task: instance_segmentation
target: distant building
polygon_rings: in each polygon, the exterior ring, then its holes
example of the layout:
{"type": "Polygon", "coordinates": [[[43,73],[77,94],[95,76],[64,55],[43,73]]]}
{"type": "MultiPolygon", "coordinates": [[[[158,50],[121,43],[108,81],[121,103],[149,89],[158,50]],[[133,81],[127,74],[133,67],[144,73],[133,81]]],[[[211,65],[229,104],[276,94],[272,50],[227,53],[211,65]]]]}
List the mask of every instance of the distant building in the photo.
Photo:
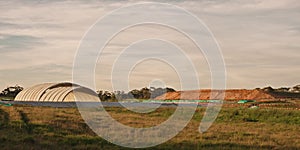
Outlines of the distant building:
{"type": "Polygon", "coordinates": [[[75,100],[82,101],[100,101],[100,100],[97,95],[93,90],[86,88],[76,84],[68,83],[70,82],[66,82],[64,83],[46,83],[33,86],[22,91],[15,97],[15,101],[29,101],[50,102],[75,102],[75,100]]]}

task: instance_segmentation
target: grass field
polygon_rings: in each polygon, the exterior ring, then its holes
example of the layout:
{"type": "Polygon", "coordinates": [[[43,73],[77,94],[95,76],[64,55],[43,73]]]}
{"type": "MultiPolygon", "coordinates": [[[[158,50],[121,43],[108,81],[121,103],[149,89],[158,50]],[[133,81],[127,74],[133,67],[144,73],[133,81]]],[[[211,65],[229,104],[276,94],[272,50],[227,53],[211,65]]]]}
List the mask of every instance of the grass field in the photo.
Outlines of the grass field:
{"type": "MultiPolygon", "coordinates": [[[[148,149],[300,149],[300,110],[266,109],[228,108],[222,109],[216,121],[206,133],[202,134],[198,133],[198,127],[202,116],[205,110],[204,108],[199,108],[190,122],[176,137],[165,143],[148,149]]],[[[15,105],[11,107],[0,106],[0,145],[1,149],[126,149],[108,142],[95,135],[84,122],[76,108],[58,108],[21,106],[15,105]]],[[[164,121],[174,112],[175,108],[159,108],[154,112],[147,114],[140,114],[131,112],[123,108],[107,108],[112,117],[124,124],[134,127],[145,127],[154,126],[164,121]]]]}

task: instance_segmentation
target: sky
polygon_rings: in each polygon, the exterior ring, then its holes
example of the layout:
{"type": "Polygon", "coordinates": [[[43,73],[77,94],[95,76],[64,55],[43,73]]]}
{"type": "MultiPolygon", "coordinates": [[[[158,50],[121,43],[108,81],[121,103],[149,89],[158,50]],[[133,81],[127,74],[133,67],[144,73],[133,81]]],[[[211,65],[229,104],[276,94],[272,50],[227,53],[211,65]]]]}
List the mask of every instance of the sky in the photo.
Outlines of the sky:
{"type": "MultiPolygon", "coordinates": [[[[274,86],[272,87],[293,86],[299,84],[300,64],[300,3],[296,0],[250,0],[246,1],[240,0],[221,0],[177,1],[165,0],[160,2],[175,5],[183,8],[192,13],[205,23],[218,43],[224,59],[227,74],[226,79],[226,88],[243,88],[250,89],[259,87],[274,86]]],[[[72,69],[77,50],[84,35],[97,20],[118,8],[142,2],[157,2],[159,1],[91,0],[85,1],[81,0],[69,1],[31,0],[25,1],[17,0],[0,1],[0,89],[17,84],[25,87],[29,87],[39,83],[52,82],[72,81],[72,69]]],[[[120,82],[128,78],[128,89],[139,88],[147,86],[168,86],[181,90],[180,78],[173,66],[160,60],[150,59],[135,63],[135,66],[127,66],[126,59],[132,60],[140,55],[151,55],[140,50],[151,51],[148,47],[143,50],[143,45],[132,46],[122,53],[122,49],[142,38],[159,37],[180,45],[193,62],[198,74],[189,74],[198,78],[202,88],[211,88],[211,80],[209,67],[203,54],[199,53],[188,39],[176,31],[156,25],[144,25],[131,28],[118,34],[103,51],[97,62],[95,69],[96,88],[111,90],[113,86],[111,72],[115,73],[113,78],[120,82]],[[116,62],[119,62],[119,67],[113,68],[116,62]],[[131,70],[121,69],[131,67],[131,70]],[[118,56],[124,57],[118,60],[118,56]]],[[[170,58],[179,59],[182,55],[178,53],[169,51],[172,47],[163,44],[149,42],[150,48],[157,49],[156,53],[160,55],[166,55],[170,58]]],[[[174,67],[181,68],[187,67],[183,65],[174,67]]],[[[119,18],[120,23],[126,18],[119,18]]],[[[170,16],[174,15],[169,11],[170,16]]]]}

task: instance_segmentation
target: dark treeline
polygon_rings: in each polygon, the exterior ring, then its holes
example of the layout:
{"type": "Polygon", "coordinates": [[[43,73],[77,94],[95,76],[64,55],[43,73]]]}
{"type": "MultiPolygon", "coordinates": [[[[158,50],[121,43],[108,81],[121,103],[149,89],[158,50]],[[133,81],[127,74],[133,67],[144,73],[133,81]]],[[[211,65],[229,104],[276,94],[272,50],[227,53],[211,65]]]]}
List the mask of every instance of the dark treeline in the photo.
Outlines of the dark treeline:
{"type": "Polygon", "coordinates": [[[297,85],[293,87],[283,87],[276,89],[277,88],[272,88],[271,86],[260,89],[261,88],[256,88],[256,89],[265,91],[266,92],[280,92],[284,93],[282,92],[289,93],[300,93],[300,85],[297,85]]]}
{"type": "Polygon", "coordinates": [[[168,92],[172,92],[176,91],[172,88],[167,87],[165,88],[158,88],[152,87],[148,88],[146,87],[139,90],[137,89],[132,90],[127,93],[126,93],[123,91],[117,91],[113,92],[105,91],[99,90],[101,91],[97,91],[97,93],[99,97],[102,101],[115,101],[127,99],[153,99],[156,97],[168,92]]]}
{"type": "MultiPolygon", "coordinates": [[[[97,91],[97,93],[99,97],[102,101],[115,101],[127,99],[153,99],[156,97],[168,92],[172,92],[176,91],[172,88],[167,87],[165,88],[158,88],[152,87],[148,88],[146,87],[139,90],[137,89],[132,90],[127,93],[123,91],[117,91],[113,92],[105,91],[99,90],[101,91],[97,91]]],[[[260,88],[256,88],[256,89],[265,91],[266,92],[271,93],[291,95],[293,96],[296,95],[298,96],[300,93],[300,85],[297,85],[293,87],[282,87],[277,89],[270,87],[260,88]]],[[[17,95],[20,92],[25,88],[22,87],[17,85],[15,86],[11,86],[6,88],[0,92],[0,100],[6,99],[13,100],[17,95]]]]}

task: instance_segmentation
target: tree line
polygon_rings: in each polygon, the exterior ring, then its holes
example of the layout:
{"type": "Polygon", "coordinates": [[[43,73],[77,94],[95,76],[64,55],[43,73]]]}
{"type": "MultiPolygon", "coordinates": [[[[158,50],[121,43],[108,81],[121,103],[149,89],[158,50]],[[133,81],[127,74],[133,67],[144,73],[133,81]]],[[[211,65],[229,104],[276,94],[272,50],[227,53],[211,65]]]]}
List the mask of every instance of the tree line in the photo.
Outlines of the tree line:
{"type": "Polygon", "coordinates": [[[165,88],[159,88],[151,87],[149,88],[145,87],[141,89],[140,90],[136,89],[130,91],[126,93],[126,92],[122,91],[118,91],[112,92],[100,90],[96,92],[101,100],[102,101],[115,101],[127,99],[153,99],[156,97],[168,92],[172,92],[176,91],[172,88],[167,87],[165,88]]]}
{"type": "MultiPolygon", "coordinates": [[[[114,92],[99,90],[97,92],[98,97],[103,101],[115,101],[127,99],[153,99],[156,97],[168,92],[172,92],[176,91],[172,88],[167,87],[165,88],[161,88],[149,87],[151,88],[144,87],[139,90],[137,89],[132,90],[126,93],[127,92],[121,91],[114,91],[114,92]]],[[[271,87],[260,88],[256,88],[256,89],[261,90],[268,92],[286,93],[299,94],[300,94],[300,85],[297,85],[293,87],[283,87],[276,89],[275,89],[271,87]]],[[[0,93],[0,97],[10,98],[8,99],[12,100],[16,97],[18,93],[22,91],[24,88],[18,85],[14,85],[16,86],[10,86],[6,88],[0,93]]]]}

